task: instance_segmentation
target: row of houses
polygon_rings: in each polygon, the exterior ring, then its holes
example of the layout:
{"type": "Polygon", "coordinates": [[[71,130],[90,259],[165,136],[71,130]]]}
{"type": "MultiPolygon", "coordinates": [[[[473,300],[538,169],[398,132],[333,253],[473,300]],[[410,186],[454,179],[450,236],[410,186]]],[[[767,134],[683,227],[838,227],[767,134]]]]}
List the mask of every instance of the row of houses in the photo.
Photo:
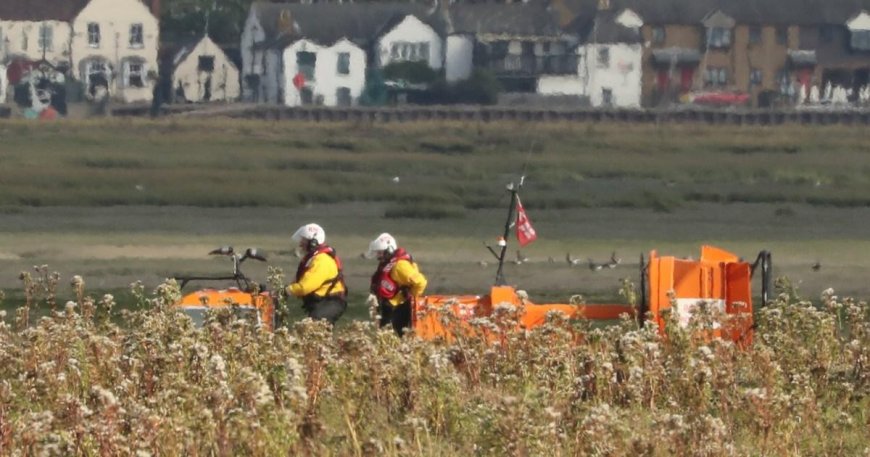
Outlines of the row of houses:
{"type": "Polygon", "coordinates": [[[294,106],[309,104],[355,106],[376,73],[395,63],[412,62],[426,66],[452,84],[470,78],[475,69],[485,69],[497,77],[505,91],[543,97],[560,96],[597,106],[650,106],[684,100],[701,92],[739,93],[760,105],[773,95],[797,101],[824,98],[852,101],[870,95],[870,0],[532,0],[510,3],[427,2],[319,3],[253,2],[244,24],[238,49],[238,65],[206,36],[160,50],[159,0],[3,0],[0,4],[0,68],[0,94],[28,72],[80,81],[87,95],[94,96],[101,91],[120,101],[150,101],[157,79],[163,74],[175,98],[189,101],[236,100],[294,106]]]}
{"type": "Polygon", "coordinates": [[[532,0],[516,3],[253,3],[241,38],[243,98],[249,101],[293,106],[306,104],[349,105],[356,103],[365,85],[367,71],[402,61],[421,61],[453,82],[469,77],[474,67],[492,70],[509,92],[575,96],[595,106],[639,106],[675,102],[700,92],[736,93],[763,105],[766,98],[791,96],[796,102],[812,90],[831,93],[832,86],[857,99],[870,84],[870,0],[532,0]]]}
{"type": "Polygon", "coordinates": [[[148,5],[141,0],[3,0],[0,4],[0,65],[5,66],[4,84],[15,84],[34,69],[55,82],[61,82],[66,78],[71,77],[83,83],[85,90],[92,96],[102,89],[125,101],[151,100],[152,84],[148,77],[157,71],[157,58],[159,38],[159,21],[148,5]]]}

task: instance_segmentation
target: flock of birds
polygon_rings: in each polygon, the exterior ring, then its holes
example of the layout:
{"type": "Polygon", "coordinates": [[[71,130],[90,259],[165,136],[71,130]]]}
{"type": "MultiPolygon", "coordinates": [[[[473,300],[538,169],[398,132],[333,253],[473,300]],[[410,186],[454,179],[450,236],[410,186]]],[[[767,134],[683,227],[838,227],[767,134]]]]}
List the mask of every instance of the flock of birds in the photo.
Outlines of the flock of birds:
{"type": "MultiPolygon", "coordinates": [[[[588,267],[590,271],[596,272],[606,269],[614,269],[621,264],[622,260],[614,250],[608,261],[602,262],[596,262],[593,258],[588,258],[585,262],[581,259],[572,257],[570,252],[566,253],[565,262],[571,267],[576,267],[584,264],[588,267]]],[[[519,250],[517,250],[515,259],[510,262],[516,265],[521,265],[532,261],[519,250]]],[[[482,267],[486,267],[490,264],[486,261],[480,261],[479,264],[482,267]]],[[[557,260],[551,256],[548,259],[548,263],[554,264],[557,260]]]]}

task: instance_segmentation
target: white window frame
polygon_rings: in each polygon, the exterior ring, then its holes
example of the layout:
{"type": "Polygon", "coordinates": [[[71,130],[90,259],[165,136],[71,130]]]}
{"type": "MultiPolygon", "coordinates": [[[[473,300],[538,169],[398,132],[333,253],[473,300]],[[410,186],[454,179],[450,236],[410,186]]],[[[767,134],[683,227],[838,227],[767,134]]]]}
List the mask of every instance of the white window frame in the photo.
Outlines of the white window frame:
{"type": "Polygon", "coordinates": [[[130,25],[129,34],[129,47],[133,49],[139,49],[144,48],[144,25],[141,23],[134,23],[130,25]],[[134,40],[134,38],[138,38],[138,40],[134,40]],[[136,33],[138,30],[138,34],[136,33]]]}
{"type": "Polygon", "coordinates": [[[101,44],[101,33],[100,24],[96,22],[89,22],[87,25],[87,30],[88,46],[91,48],[99,48],[101,44]]]}

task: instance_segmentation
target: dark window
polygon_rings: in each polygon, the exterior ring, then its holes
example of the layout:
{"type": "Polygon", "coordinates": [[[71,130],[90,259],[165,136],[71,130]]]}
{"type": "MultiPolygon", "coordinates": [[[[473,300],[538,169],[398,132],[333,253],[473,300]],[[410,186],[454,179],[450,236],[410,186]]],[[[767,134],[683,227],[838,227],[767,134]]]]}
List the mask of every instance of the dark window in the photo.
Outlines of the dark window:
{"type": "Polygon", "coordinates": [[[338,54],[337,65],[337,74],[348,75],[350,72],[350,54],[346,52],[342,52],[338,54]]]}
{"type": "Polygon", "coordinates": [[[610,64],[610,55],[608,47],[603,47],[598,50],[598,60],[597,64],[599,68],[609,68],[610,64]]]}
{"type": "Polygon", "coordinates": [[[144,87],[144,80],[145,82],[144,73],[144,65],[140,63],[127,63],[127,87],[135,87],[139,88],[144,87]]]}
{"type": "Polygon", "coordinates": [[[728,48],[731,44],[731,30],[726,28],[718,27],[708,28],[708,46],[714,48],[728,48]]]}
{"type": "Polygon", "coordinates": [[[757,68],[752,68],[750,72],[750,83],[753,85],[761,85],[763,81],[763,75],[761,70],[757,68]]]}
{"type": "Polygon", "coordinates": [[[526,56],[530,56],[534,55],[534,43],[530,42],[523,42],[522,45],[522,54],[526,56]]]}
{"type": "Polygon", "coordinates": [[[660,26],[656,26],[652,28],[652,40],[653,44],[661,44],[665,42],[666,36],[666,31],[664,27],[660,26]]]}
{"type": "Polygon", "coordinates": [[[784,26],[776,27],[776,38],[777,44],[784,46],[788,44],[788,28],[784,26]]]}
{"type": "Polygon", "coordinates": [[[853,31],[851,34],[851,45],[852,49],[857,50],[866,51],[870,50],[870,31],[853,31]]]}
{"type": "Polygon", "coordinates": [[[762,36],[762,31],[761,27],[757,26],[751,26],[749,29],[749,44],[757,44],[761,42],[762,36]]]}
{"type": "Polygon", "coordinates": [[[213,72],[215,67],[215,56],[199,56],[198,71],[203,72],[213,72]]]}
{"type": "Polygon", "coordinates": [[[602,105],[605,106],[612,106],[613,102],[613,96],[612,89],[608,88],[602,88],[602,105]]]}
{"type": "Polygon", "coordinates": [[[351,92],[349,88],[343,87],[339,87],[336,92],[337,101],[337,105],[343,107],[347,107],[352,105],[351,92]]]}
{"type": "Polygon", "coordinates": [[[315,81],[316,54],[312,52],[297,52],[297,62],[298,70],[304,77],[306,81],[315,81]]]}
{"type": "Polygon", "coordinates": [[[39,50],[52,51],[53,49],[53,29],[52,25],[42,24],[39,29],[39,50]]]}
{"type": "Polygon", "coordinates": [[[140,23],[130,25],[130,31],[129,42],[130,46],[136,48],[143,47],[144,43],[143,25],[140,23]]]}
{"type": "Polygon", "coordinates": [[[100,27],[98,23],[88,23],[87,27],[88,31],[88,43],[90,47],[98,48],[100,46],[101,38],[101,34],[100,27]]]}
{"type": "Polygon", "coordinates": [[[307,87],[303,87],[300,92],[301,101],[303,105],[309,105],[313,103],[313,93],[311,89],[307,87]]]}

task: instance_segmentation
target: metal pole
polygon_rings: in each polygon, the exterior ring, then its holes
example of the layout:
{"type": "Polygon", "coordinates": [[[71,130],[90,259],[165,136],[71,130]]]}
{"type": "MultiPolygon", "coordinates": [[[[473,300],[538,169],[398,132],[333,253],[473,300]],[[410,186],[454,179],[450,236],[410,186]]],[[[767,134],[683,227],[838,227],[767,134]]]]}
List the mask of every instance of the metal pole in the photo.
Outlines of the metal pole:
{"type": "Polygon", "coordinates": [[[495,283],[498,285],[505,285],[505,280],[503,272],[504,261],[507,249],[507,240],[509,236],[512,225],[517,198],[518,189],[522,184],[522,177],[519,184],[521,185],[516,186],[512,183],[507,187],[511,194],[510,202],[502,240],[503,241],[498,259],[498,268],[495,283]]]}

